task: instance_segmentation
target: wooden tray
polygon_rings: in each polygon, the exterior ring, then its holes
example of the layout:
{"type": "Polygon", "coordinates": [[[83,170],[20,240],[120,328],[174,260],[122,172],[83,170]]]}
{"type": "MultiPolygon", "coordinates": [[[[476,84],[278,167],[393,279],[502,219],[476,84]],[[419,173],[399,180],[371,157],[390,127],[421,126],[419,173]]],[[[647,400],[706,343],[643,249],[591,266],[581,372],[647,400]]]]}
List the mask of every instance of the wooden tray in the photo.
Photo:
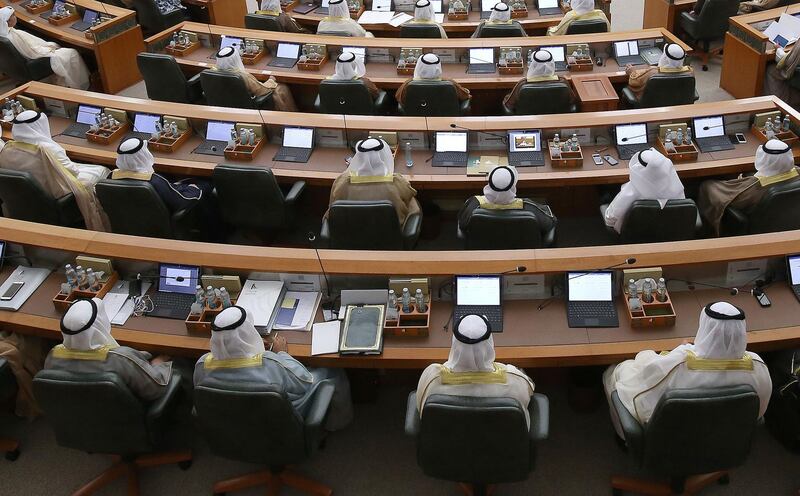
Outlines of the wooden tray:
{"type": "Polygon", "coordinates": [[[113,130],[102,128],[95,132],[89,131],[85,134],[88,141],[104,145],[108,145],[120,139],[124,135],[130,131],[130,123],[124,123],[113,130]]]}
{"type": "Polygon", "coordinates": [[[498,65],[498,73],[505,75],[519,75],[524,72],[524,68],[523,64],[508,64],[510,65],[502,66],[498,65]]]}
{"type": "Polygon", "coordinates": [[[214,319],[223,309],[221,306],[215,309],[211,309],[206,306],[202,312],[198,315],[189,314],[185,320],[185,324],[188,331],[193,332],[211,335],[211,326],[214,319]]]}
{"type": "Polygon", "coordinates": [[[262,138],[255,142],[254,146],[246,145],[241,145],[236,143],[233,148],[226,147],[224,151],[224,157],[229,160],[248,161],[252,161],[254,157],[263,146],[265,140],[262,138]]]}
{"type": "Polygon", "coordinates": [[[591,58],[586,58],[588,59],[583,59],[577,60],[575,64],[568,64],[567,67],[569,71],[578,72],[583,72],[592,71],[594,67],[594,63],[592,62],[591,58]]]}
{"type": "Polygon", "coordinates": [[[553,158],[552,151],[552,140],[548,140],[548,151],[552,168],[575,168],[583,166],[583,161],[582,148],[577,151],[561,152],[563,158],[553,158]]]}
{"type": "Polygon", "coordinates": [[[412,313],[402,313],[402,305],[398,305],[398,320],[386,320],[384,326],[384,336],[428,337],[429,333],[431,305],[430,299],[428,296],[427,312],[418,312],[415,303],[412,301],[411,305],[412,313]]]}
{"type": "Polygon", "coordinates": [[[529,12],[527,8],[523,9],[512,9],[511,12],[511,18],[527,18],[529,14],[529,12]]]}
{"type": "Polygon", "coordinates": [[[77,289],[72,291],[68,294],[59,293],[54,297],[52,301],[57,311],[66,312],[75,301],[82,299],[87,299],[96,297],[102,299],[110,290],[119,279],[119,275],[116,271],[111,273],[111,274],[98,291],[81,290],[77,289]]]}
{"type": "Polygon", "coordinates": [[[416,64],[407,64],[403,67],[397,67],[397,74],[400,75],[413,75],[415,71],[416,64]]]}
{"type": "Polygon", "coordinates": [[[191,133],[187,130],[182,133],[178,138],[170,137],[162,137],[156,140],[151,137],[148,141],[148,147],[151,151],[155,151],[165,153],[173,153],[184,143],[189,139],[191,133]]]}
{"type": "Polygon", "coordinates": [[[659,137],[656,142],[656,149],[666,156],[668,158],[674,162],[683,162],[696,161],[700,152],[693,141],[691,145],[682,144],[684,145],[675,145],[677,152],[675,153],[668,153],[661,138],[659,137]]]}
{"type": "Polygon", "coordinates": [[[644,328],[665,327],[674,326],[676,321],[676,316],[668,291],[666,302],[660,302],[656,299],[651,303],[642,302],[642,310],[634,312],[631,311],[627,293],[623,294],[628,317],[633,328],[644,328]]]}
{"type": "Polygon", "coordinates": [[[447,20],[452,21],[458,21],[467,20],[469,16],[469,12],[464,11],[466,12],[460,13],[448,13],[446,17],[447,17],[447,20]]]}
{"type": "Polygon", "coordinates": [[[298,62],[296,67],[300,70],[311,71],[319,72],[321,67],[326,63],[328,58],[326,54],[322,59],[310,61],[310,60],[302,63],[298,62]]]}
{"type": "MultiPolygon", "coordinates": [[[[800,140],[796,134],[792,131],[782,131],[780,132],[776,132],[776,139],[778,139],[790,146],[792,146],[800,140]]],[[[752,126],[751,130],[753,133],[758,138],[761,143],[766,143],[768,140],[762,129],[752,126]]]]}
{"type": "Polygon", "coordinates": [[[359,20],[357,19],[363,14],[365,10],[365,6],[362,4],[359,10],[355,11],[354,10],[350,10],[350,17],[355,20],[359,20]]]}
{"type": "Polygon", "coordinates": [[[265,55],[265,51],[262,47],[256,54],[250,55],[241,55],[242,62],[246,65],[253,65],[259,62],[265,55]]]}
{"type": "Polygon", "coordinates": [[[292,10],[295,6],[299,4],[299,0],[289,0],[287,1],[281,0],[281,6],[284,12],[287,12],[292,10]]]}
{"type": "Polygon", "coordinates": [[[173,47],[168,46],[170,45],[165,46],[164,50],[167,54],[175,56],[185,56],[190,54],[200,48],[201,44],[199,40],[186,45],[176,45],[173,47]]]}
{"type": "Polygon", "coordinates": [[[60,26],[78,21],[81,18],[77,14],[74,14],[61,18],[56,19],[52,17],[48,17],[48,22],[52,25],[56,26],[60,26]]]}
{"type": "Polygon", "coordinates": [[[28,4],[24,6],[25,10],[31,14],[36,15],[52,10],[53,6],[53,2],[49,2],[45,4],[40,6],[32,6],[28,4]]]}

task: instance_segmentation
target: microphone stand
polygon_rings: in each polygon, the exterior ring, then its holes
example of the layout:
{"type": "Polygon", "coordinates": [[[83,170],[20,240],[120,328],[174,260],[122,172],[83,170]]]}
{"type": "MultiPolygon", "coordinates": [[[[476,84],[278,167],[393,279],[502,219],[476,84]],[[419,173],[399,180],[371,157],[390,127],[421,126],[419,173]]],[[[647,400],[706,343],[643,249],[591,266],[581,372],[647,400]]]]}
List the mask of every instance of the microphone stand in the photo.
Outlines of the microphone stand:
{"type": "Polygon", "coordinates": [[[499,139],[504,143],[508,142],[507,141],[507,135],[505,135],[488,131],[481,130],[477,130],[461,126],[451,122],[450,127],[453,129],[457,129],[472,132],[482,133],[499,139]]]}

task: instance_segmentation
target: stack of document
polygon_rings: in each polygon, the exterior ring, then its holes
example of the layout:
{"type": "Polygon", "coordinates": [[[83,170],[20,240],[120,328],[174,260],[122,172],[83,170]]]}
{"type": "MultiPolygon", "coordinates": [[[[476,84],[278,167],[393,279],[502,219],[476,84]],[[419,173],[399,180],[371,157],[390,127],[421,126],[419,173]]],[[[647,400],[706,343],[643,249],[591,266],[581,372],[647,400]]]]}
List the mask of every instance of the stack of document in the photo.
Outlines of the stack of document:
{"type": "Polygon", "coordinates": [[[321,299],[321,292],[305,292],[287,291],[277,314],[273,328],[275,330],[283,330],[310,331],[314,322],[321,299]]]}
{"type": "Polygon", "coordinates": [[[800,19],[787,13],[783,13],[777,22],[774,22],[767,27],[764,33],[770,41],[777,45],[784,47],[790,42],[797,40],[800,35],[800,19]]]}
{"type": "Polygon", "coordinates": [[[262,333],[267,334],[272,329],[278,312],[278,308],[283,300],[285,289],[283,281],[261,281],[247,279],[237,300],[237,305],[245,309],[253,318],[254,324],[262,333]]]}

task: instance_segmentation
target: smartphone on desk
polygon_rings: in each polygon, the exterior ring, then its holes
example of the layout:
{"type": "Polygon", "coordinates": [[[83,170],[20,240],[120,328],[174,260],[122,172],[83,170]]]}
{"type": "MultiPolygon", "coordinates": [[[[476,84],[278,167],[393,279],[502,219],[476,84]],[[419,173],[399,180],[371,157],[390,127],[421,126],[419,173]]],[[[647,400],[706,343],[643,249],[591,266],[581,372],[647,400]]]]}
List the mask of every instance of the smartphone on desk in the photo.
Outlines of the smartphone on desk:
{"type": "Polygon", "coordinates": [[[14,296],[18,293],[25,283],[22,281],[16,281],[11,284],[7,289],[0,297],[0,301],[9,301],[14,298],[14,296]]]}

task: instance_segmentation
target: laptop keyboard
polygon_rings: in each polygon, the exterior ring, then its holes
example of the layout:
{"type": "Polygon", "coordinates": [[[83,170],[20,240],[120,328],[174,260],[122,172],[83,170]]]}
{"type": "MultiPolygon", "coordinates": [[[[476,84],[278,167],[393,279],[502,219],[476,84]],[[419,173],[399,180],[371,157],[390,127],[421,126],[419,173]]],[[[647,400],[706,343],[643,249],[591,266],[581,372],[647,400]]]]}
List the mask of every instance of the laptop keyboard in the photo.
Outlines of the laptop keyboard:
{"type": "Polygon", "coordinates": [[[733,145],[730,140],[727,136],[723,135],[724,136],[717,136],[713,137],[701,138],[696,140],[702,151],[722,150],[727,149],[732,149],[733,145]]]}
{"type": "Polygon", "coordinates": [[[435,152],[432,162],[432,165],[445,165],[462,166],[466,166],[468,156],[466,152],[454,152],[435,152]]]}
{"type": "Polygon", "coordinates": [[[179,293],[173,293],[157,291],[151,294],[150,296],[155,308],[171,308],[182,312],[185,310],[187,316],[191,310],[191,306],[195,299],[195,295],[179,293]]]}
{"type": "Polygon", "coordinates": [[[640,145],[617,145],[618,154],[622,160],[629,160],[637,153],[649,149],[649,144],[642,144],[640,145]]]}
{"type": "Polygon", "coordinates": [[[477,305],[475,306],[456,306],[454,312],[454,323],[466,315],[476,314],[485,316],[490,323],[493,331],[502,330],[503,315],[501,306],[491,305],[484,306],[482,305],[477,305]]]}
{"type": "Polygon", "coordinates": [[[307,162],[309,159],[313,149],[309,148],[303,148],[281,147],[273,158],[273,160],[279,161],[300,162],[307,162]]]}
{"type": "Polygon", "coordinates": [[[477,64],[470,64],[468,67],[468,73],[475,74],[485,74],[494,73],[496,69],[495,64],[491,63],[481,63],[477,64]]]}
{"type": "Polygon", "coordinates": [[[531,151],[527,152],[516,152],[510,153],[508,159],[510,165],[517,166],[539,166],[544,165],[544,153],[540,151],[531,151]]]}
{"type": "Polygon", "coordinates": [[[609,318],[611,319],[616,318],[616,310],[613,302],[597,301],[571,301],[569,304],[569,315],[584,319],[587,318],[609,318]]]}

